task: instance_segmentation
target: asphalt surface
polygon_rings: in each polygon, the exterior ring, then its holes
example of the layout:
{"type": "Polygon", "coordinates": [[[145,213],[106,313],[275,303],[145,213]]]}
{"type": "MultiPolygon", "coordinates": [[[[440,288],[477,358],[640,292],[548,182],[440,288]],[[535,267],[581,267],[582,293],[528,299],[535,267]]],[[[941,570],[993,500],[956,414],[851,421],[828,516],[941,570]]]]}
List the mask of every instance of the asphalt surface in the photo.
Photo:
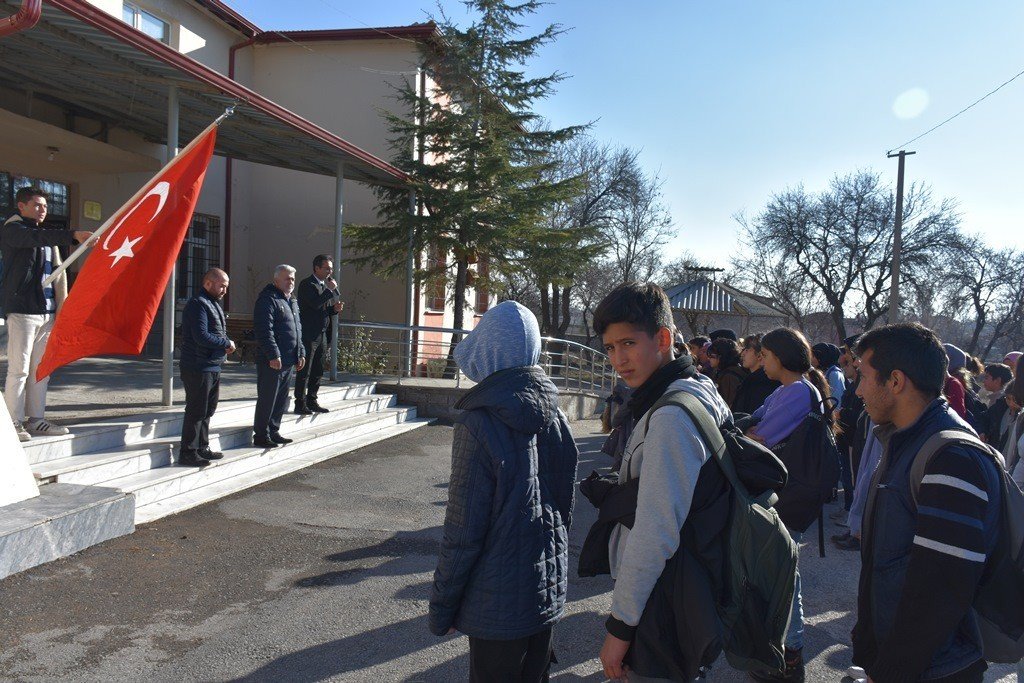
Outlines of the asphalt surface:
{"type": "MultiPolygon", "coordinates": [[[[26,681],[462,681],[468,677],[467,639],[460,637],[436,638],[426,628],[426,606],[443,518],[450,461],[451,427],[433,425],[348,454],[210,504],[140,527],[135,533],[0,581],[0,679],[26,681]]],[[[813,539],[802,548],[809,681],[839,681],[849,663],[848,634],[853,622],[858,554],[830,549],[822,560],[813,539]]],[[[555,681],[604,681],[597,657],[604,635],[603,622],[610,604],[612,581],[604,577],[572,580],[567,617],[554,629],[558,662],[551,670],[555,681]]],[[[597,451],[603,439],[593,421],[573,425],[582,450],[580,478],[609,461],[597,451]]],[[[573,553],[577,552],[595,515],[587,501],[579,498],[572,531],[573,553]]],[[[711,681],[748,680],[721,660],[712,671],[711,681]]],[[[1013,680],[1005,669],[990,672],[989,680],[1013,680]]]]}

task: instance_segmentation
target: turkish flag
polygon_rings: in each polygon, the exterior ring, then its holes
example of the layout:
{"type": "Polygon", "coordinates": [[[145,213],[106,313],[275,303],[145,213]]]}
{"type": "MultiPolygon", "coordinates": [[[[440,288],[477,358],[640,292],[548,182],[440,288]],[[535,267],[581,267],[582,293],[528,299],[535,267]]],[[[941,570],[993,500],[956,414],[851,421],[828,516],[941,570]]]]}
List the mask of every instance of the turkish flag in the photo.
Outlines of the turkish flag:
{"type": "Polygon", "coordinates": [[[203,134],[148,183],[137,200],[122,207],[86,260],[56,319],[37,371],[37,381],[49,376],[55,369],[81,358],[105,354],[140,354],[149,333],[192,217],[216,140],[216,125],[203,134]]]}

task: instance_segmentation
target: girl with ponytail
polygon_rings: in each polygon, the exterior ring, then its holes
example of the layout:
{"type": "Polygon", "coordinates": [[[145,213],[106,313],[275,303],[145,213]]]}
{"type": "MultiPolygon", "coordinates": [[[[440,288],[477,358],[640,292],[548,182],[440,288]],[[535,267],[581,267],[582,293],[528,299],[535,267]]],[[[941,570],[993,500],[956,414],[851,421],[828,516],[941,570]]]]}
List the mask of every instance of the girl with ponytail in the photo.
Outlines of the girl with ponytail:
{"type": "MultiPolygon", "coordinates": [[[[788,438],[829,393],[828,384],[821,372],[812,367],[810,345],[800,332],[787,328],[778,328],[764,335],[761,341],[764,372],[772,379],[782,383],[750,417],[755,424],[747,430],[748,436],[762,442],[769,448],[774,448],[788,438]]],[[[786,635],[785,650],[786,669],[783,675],[752,673],[754,680],[773,683],[780,681],[804,681],[803,642],[803,616],[800,573],[798,569],[789,629],[786,635]]],[[[792,539],[799,544],[803,534],[790,528],[792,539]]],[[[831,424],[831,411],[826,408],[825,412],[831,424]]]]}

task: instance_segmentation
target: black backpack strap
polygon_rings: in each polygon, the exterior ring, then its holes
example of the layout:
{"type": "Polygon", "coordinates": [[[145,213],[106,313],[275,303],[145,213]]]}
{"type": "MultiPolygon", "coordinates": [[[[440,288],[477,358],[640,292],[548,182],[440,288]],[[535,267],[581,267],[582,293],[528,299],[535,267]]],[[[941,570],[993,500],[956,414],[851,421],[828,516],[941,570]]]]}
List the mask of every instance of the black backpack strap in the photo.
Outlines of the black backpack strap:
{"type": "MultiPolygon", "coordinates": [[[[656,411],[662,407],[673,405],[682,409],[695,424],[705,444],[709,449],[720,469],[734,490],[747,499],[751,499],[749,492],[739,478],[731,458],[726,457],[727,447],[719,428],[704,405],[693,395],[683,389],[665,393],[645,415],[644,426],[644,433],[646,433],[651,418],[656,411]]],[[[766,508],[772,507],[777,501],[777,495],[769,490],[752,500],[766,508]]]]}

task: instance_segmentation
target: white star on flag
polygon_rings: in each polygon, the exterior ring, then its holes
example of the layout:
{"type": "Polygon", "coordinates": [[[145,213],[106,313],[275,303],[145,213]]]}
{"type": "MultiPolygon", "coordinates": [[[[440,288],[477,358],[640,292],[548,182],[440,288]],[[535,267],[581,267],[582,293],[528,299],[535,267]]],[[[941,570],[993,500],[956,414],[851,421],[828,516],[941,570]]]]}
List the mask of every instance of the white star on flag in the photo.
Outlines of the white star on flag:
{"type": "Polygon", "coordinates": [[[114,251],[109,253],[108,255],[114,258],[113,262],[110,267],[112,268],[123,258],[133,258],[135,255],[132,249],[142,238],[140,235],[139,237],[132,239],[125,238],[121,247],[114,251]]]}

